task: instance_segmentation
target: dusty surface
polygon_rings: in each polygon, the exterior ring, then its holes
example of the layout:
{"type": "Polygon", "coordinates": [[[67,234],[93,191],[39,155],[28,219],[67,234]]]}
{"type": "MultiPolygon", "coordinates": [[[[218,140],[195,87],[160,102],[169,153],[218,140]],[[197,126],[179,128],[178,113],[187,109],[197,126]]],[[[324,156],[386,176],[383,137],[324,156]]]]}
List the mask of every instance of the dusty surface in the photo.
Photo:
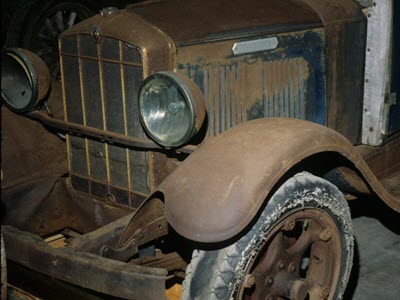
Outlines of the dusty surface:
{"type": "Polygon", "coordinates": [[[366,200],[366,205],[362,209],[360,203],[352,206],[353,224],[356,244],[354,265],[348,288],[344,299],[361,300],[373,300],[377,299],[394,300],[400,299],[400,214],[395,213],[373,201],[366,200]]]}
{"type": "Polygon", "coordinates": [[[363,217],[354,221],[357,243],[359,250],[359,280],[352,299],[356,300],[377,299],[400,299],[400,235],[393,232],[380,223],[379,220],[367,217],[363,217]]]}
{"type": "MultiPolygon", "coordinates": [[[[1,165],[2,173],[2,189],[24,182],[28,178],[34,177],[40,174],[56,172],[62,170],[67,170],[67,159],[65,142],[54,134],[50,134],[40,123],[31,120],[23,116],[15,114],[3,105],[1,107],[1,155],[2,161],[1,165]]],[[[51,96],[48,102],[52,113],[58,114],[62,109],[61,96],[58,82],[54,80],[53,85],[54,92],[51,96]]]]}

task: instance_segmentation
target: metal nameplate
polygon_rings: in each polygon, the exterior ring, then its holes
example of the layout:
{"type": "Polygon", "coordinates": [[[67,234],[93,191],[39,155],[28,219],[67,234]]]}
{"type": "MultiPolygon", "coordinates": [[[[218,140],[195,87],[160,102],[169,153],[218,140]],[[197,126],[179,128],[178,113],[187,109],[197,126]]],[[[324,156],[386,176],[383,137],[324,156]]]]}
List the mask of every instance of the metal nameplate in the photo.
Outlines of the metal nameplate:
{"type": "Polygon", "coordinates": [[[271,37],[269,38],[259,39],[255,40],[240,42],[234,44],[232,50],[235,55],[250,53],[268,50],[276,49],[278,45],[278,41],[277,37],[271,37]]]}

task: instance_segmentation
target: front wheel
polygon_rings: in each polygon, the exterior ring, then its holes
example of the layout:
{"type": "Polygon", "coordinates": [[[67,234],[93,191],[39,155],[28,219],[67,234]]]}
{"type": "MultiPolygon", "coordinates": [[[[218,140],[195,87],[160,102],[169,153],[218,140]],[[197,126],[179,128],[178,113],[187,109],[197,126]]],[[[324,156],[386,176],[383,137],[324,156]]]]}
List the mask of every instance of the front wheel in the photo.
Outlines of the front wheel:
{"type": "Polygon", "coordinates": [[[296,299],[341,299],[348,281],[351,269],[353,256],[353,239],[351,218],[348,206],[339,190],[327,181],[307,173],[300,173],[290,179],[280,187],[269,201],[258,219],[247,233],[235,243],[225,248],[211,251],[195,250],[186,272],[186,278],[183,284],[183,299],[265,299],[269,300],[296,299]]]}

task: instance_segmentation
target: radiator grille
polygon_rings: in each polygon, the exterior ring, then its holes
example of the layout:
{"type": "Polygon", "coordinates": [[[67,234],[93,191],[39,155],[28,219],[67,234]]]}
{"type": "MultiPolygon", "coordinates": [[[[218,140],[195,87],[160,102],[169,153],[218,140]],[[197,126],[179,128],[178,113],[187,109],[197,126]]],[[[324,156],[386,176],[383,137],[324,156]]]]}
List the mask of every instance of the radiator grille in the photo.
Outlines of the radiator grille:
{"type": "MultiPolygon", "coordinates": [[[[105,38],[96,44],[90,35],[65,36],[60,42],[61,64],[61,71],[63,75],[65,115],[66,120],[72,122],[100,129],[136,137],[145,138],[138,116],[137,98],[138,90],[143,79],[143,70],[140,50],[134,46],[115,39],[105,38]]],[[[148,156],[147,152],[130,149],[75,136],[69,136],[68,141],[71,177],[75,188],[103,198],[107,194],[113,195],[117,202],[126,205],[134,205],[131,192],[145,195],[149,193],[148,178],[149,167],[148,156]]]]}

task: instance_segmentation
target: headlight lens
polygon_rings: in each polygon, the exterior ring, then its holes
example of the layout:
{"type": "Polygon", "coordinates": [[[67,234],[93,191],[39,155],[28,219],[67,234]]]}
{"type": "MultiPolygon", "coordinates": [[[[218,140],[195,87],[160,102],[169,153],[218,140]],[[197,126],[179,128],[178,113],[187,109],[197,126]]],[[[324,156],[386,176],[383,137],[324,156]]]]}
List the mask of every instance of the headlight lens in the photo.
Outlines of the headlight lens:
{"type": "Polygon", "coordinates": [[[46,65],[37,55],[25,49],[13,48],[8,48],[2,54],[1,91],[2,98],[8,107],[17,112],[22,113],[30,111],[36,108],[41,100],[45,97],[49,89],[51,80],[50,74],[46,65]]]}
{"type": "Polygon", "coordinates": [[[142,122],[146,131],[154,141],[163,146],[168,147],[178,147],[188,142],[199,130],[204,120],[205,112],[204,100],[200,90],[191,80],[179,74],[164,72],[160,72],[150,76],[145,80],[140,92],[139,103],[140,114],[142,122]]]}

